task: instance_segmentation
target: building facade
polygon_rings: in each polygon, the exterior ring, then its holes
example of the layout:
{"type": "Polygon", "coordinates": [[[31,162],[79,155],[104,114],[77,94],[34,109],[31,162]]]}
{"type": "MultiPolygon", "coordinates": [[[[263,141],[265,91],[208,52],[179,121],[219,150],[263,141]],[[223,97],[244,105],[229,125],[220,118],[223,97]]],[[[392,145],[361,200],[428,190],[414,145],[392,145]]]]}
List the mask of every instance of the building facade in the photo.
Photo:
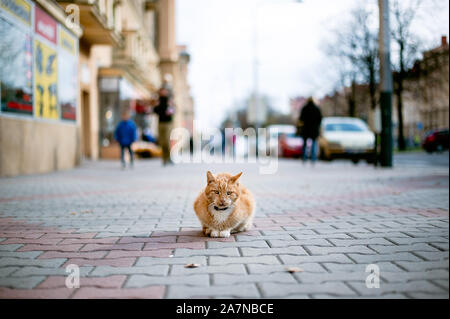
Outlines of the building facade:
{"type": "Polygon", "coordinates": [[[80,128],[78,71],[79,59],[79,38],[82,34],[78,28],[74,28],[67,19],[66,13],[55,3],[50,1],[0,0],[0,86],[1,96],[0,119],[0,176],[11,176],[21,174],[40,173],[72,167],[80,162],[80,128]]]}
{"type": "Polygon", "coordinates": [[[9,176],[72,168],[84,159],[119,158],[119,147],[113,138],[113,133],[124,109],[129,109],[141,132],[146,128],[157,133],[157,119],[149,107],[165,77],[171,76],[177,110],[174,122],[174,127],[187,127],[192,133],[193,105],[187,82],[189,55],[175,43],[175,2],[171,0],[78,0],[72,1],[62,0],[0,0],[0,62],[2,67],[0,73],[1,106],[0,113],[0,176],[9,176]]]}
{"type": "MultiPolygon", "coordinates": [[[[407,136],[418,135],[422,135],[429,130],[449,128],[449,47],[446,36],[441,37],[441,45],[433,49],[423,53],[423,58],[417,61],[413,67],[408,73],[405,85],[404,108],[405,117],[404,121],[405,125],[405,132],[407,136]]],[[[398,118],[395,116],[394,121],[398,118]]]]}

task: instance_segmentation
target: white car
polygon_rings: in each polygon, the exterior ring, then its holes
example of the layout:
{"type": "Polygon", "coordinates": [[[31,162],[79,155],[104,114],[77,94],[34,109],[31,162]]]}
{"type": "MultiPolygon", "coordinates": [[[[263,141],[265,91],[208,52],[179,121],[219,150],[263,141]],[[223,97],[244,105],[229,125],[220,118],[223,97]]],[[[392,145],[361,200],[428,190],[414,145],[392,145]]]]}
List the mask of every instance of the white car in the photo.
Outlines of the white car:
{"type": "Polygon", "coordinates": [[[322,119],[321,130],[321,136],[319,140],[320,156],[322,159],[331,160],[337,158],[346,158],[350,159],[355,163],[364,158],[368,162],[373,162],[375,158],[375,135],[369,128],[365,122],[357,118],[345,117],[326,117],[322,119]]]}

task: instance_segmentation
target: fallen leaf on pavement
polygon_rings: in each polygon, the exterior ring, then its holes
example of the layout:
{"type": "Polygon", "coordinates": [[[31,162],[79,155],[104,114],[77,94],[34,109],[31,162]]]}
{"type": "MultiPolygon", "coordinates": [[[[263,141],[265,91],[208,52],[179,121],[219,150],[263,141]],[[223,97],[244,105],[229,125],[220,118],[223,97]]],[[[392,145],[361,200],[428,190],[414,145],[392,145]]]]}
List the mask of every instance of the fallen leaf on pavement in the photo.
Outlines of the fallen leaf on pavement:
{"type": "Polygon", "coordinates": [[[295,267],[291,267],[287,268],[287,271],[291,273],[299,272],[303,272],[303,269],[295,267]]]}

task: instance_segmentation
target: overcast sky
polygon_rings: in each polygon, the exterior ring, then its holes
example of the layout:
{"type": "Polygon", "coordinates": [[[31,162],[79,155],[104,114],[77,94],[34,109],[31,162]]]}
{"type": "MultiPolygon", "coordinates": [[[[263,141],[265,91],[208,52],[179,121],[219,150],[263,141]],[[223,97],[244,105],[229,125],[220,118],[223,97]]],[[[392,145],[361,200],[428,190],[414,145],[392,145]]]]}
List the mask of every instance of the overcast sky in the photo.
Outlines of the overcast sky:
{"type": "MultiPolygon", "coordinates": [[[[229,111],[251,94],[253,87],[253,62],[256,51],[259,63],[259,91],[270,97],[274,107],[283,112],[289,112],[289,97],[301,95],[314,95],[320,97],[332,91],[336,84],[335,74],[324,51],[324,42],[332,37],[332,31],[349,20],[349,12],[364,1],[357,0],[303,0],[301,4],[293,0],[176,0],[176,38],[178,44],[186,44],[191,57],[189,80],[195,105],[196,119],[201,127],[211,127],[218,126],[229,111]],[[258,46],[255,51],[255,21],[257,21],[258,46]]],[[[428,48],[439,45],[441,35],[448,35],[449,22],[448,13],[448,0],[424,0],[413,28],[423,40],[423,47],[428,48]]],[[[366,0],[363,2],[377,14],[377,0],[366,0]]]]}

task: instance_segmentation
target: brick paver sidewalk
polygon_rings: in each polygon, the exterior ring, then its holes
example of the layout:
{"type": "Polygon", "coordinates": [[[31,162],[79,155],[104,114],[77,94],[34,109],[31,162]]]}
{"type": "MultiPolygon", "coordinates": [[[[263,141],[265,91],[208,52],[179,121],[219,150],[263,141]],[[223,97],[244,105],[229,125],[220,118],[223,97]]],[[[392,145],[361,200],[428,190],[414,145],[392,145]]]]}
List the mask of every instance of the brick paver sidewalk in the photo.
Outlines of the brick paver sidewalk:
{"type": "Polygon", "coordinates": [[[389,170],[343,163],[319,164],[313,168],[296,161],[280,161],[277,175],[259,175],[255,165],[182,165],[162,169],[158,161],[138,162],[134,170],[121,171],[116,162],[94,162],[70,171],[42,175],[0,179],[0,298],[84,298],[89,297],[189,298],[200,297],[228,298],[338,298],[371,297],[394,298],[448,298],[449,268],[448,167],[399,167],[389,170]],[[257,199],[257,210],[253,230],[224,239],[204,238],[192,208],[193,200],[204,185],[206,169],[217,171],[245,172],[241,181],[253,191],[257,199]],[[81,281],[78,289],[65,288],[66,268],[70,263],[80,266],[81,281]],[[376,263],[380,272],[380,288],[366,288],[366,267],[376,263]],[[286,272],[286,267],[297,267],[303,271],[292,273],[286,272]],[[201,264],[199,268],[184,268],[189,263],[201,264]]]}

